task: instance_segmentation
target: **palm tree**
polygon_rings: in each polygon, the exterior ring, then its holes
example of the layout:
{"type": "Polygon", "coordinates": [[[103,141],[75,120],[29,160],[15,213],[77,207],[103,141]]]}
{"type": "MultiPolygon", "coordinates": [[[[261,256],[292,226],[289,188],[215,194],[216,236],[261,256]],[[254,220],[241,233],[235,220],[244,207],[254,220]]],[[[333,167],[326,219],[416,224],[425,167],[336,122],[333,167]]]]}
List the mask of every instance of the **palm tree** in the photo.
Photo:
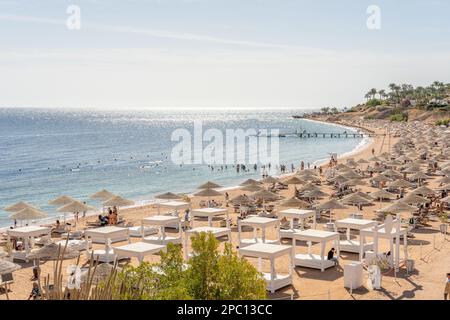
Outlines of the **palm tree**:
{"type": "Polygon", "coordinates": [[[372,99],[375,99],[376,94],[378,93],[377,89],[373,88],[369,91],[370,96],[371,94],[372,99]]]}
{"type": "Polygon", "coordinates": [[[380,97],[380,100],[383,100],[386,96],[386,92],[383,88],[382,90],[379,90],[378,93],[380,97]]]}

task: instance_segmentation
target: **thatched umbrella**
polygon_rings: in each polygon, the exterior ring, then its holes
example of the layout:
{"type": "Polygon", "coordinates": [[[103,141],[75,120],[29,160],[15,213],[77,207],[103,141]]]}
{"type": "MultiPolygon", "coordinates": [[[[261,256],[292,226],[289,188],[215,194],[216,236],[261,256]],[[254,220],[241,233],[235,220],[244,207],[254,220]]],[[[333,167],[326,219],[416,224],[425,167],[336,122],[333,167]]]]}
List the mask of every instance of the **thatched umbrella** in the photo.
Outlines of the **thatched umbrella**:
{"type": "Polygon", "coordinates": [[[194,194],[194,196],[205,197],[211,197],[222,196],[223,194],[218,191],[217,191],[213,189],[204,189],[194,194]]]}
{"type": "Polygon", "coordinates": [[[262,184],[261,182],[253,179],[249,179],[245,180],[242,184],[241,182],[240,186],[244,186],[252,184],[262,184]]]}
{"type": "Polygon", "coordinates": [[[378,211],[378,212],[385,213],[391,213],[396,214],[404,212],[407,213],[411,213],[415,211],[417,209],[416,208],[405,203],[400,201],[396,201],[396,202],[390,205],[379,210],[378,211]]]}
{"type": "Polygon", "coordinates": [[[349,180],[351,180],[340,175],[338,175],[334,177],[329,179],[329,181],[339,184],[341,184],[349,180]]]}
{"type": "Polygon", "coordinates": [[[35,208],[29,207],[24,208],[24,209],[14,213],[10,215],[10,219],[19,220],[24,220],[28,221],[31,220],[35,220],[45,218],[49,215],[48,214],[42,211],[35,208]]]}
{"type": "Polygon", "coordinates": [[[433,190],[425,186],[423,186],[418,188],[417,188],[411,191],[412,194],[420,195],[425,196],[431,196],[435,195],[436,192],[433,190]]]}
{"type": "Polygon", "coordinates": [[[328,196],[328,194],[322,191],[317,189],[312,189],[314,190],[307,191],[303,193],[302,197],[313,198],[315,199],[320,198],[327,196],[328,196]]]}
{"type": "Polygon", "coordinates": [[[94,210],[94,208],[83,203],[77,200],[76,200],[72,202],[68,204],[67,204],[62,207],[58,209],[58,212],[64,213],[64,224],[66,220],[66,213],[86,212],[87,211],[94,210]]]}
{"type": "Polygon", "coordinates": [[[79,251],[71,249],[70,247],[64,246],[60,244],[51,243],[29,254],[28,257],[30,259],[35,260],[54,261],[62,259],[72,259],[76,258],[80,255],[79,251]]]}
{"type": "Polygon", "coordinates": [[[48,202],[51,205],[59,206],[63,206],[75,201],[78,201],[73,198],[69,196],[63,195],[64,196],[60,196],[48,202]]]}
{"type": "Polygon", "coordinates": [[[404,198],[403,198],[399,200],[410,205],[416,205],[428,203],[431,201],[428,199],[415,194],[410,193],[404,198]]]}
{"type": "Polygon", "coordinates": [[[231,199],[231,202],[235,205],[244,205],[249,204],[253,202],[254,201],[247,196],[243,195],[239,195],[231,199]]]}
{"type": "Polygon", "coordinates": [[[365,181],[358,179],[351,179],[342,183],[343,186],[363,186],[367,184],[365,181]]]}
{"type": "Polygon", "coordinates": [[[378,174],[377,176],[370,178],[371,181],[378,182],[386,182],[391,181],[391,179],[381,174],[378,174]]]}
{"type": "Polygon", "coordinates": [[[360,179],[362,178],[361,175],[360,175],[353,171],[348,171],[341,174],[341,175],[346,178],[349,179],[360,179]]]}
{"type": "Polygon", "coordinates": [[[222,188],[222,186],[213,182],[209,181],[199,186],[198,189],[211,189],[222,188]]]}
{"type": "Polygon", "coordinates": [[[388,184],[388,187],[391,188],[403,188],[412,187],[413,185],[409,182],[403,179],[398,179],[388,184]]]}
{"type": "Polygon", "coordinates": [[[381,160],[381,159],[375,156],[370,158],[369,157],[368,161],[375,162],[380,162],[381,160]]]}
{"type": "Polygon", "coordinates": [[[280,183],[281,181],[278,179],[271,176],[269,176],[265,178],[262,181],[263,183],[270,184],[280,183]]]}
{"type": "Polygon", "coordinates": [[[366,164],[370,163],[370,162],[362,158],[356,161],[358,164],[366,164]]]}
{"type": "Polygon", "coordinates": [[[283,200],[280,202],[278,204],[279,207],[284,207],[299,208],[304,209],[310,207],[310,204],[306,202],[295,197],[291,197],[291,198],[283,200]]]}
{"type": "Polygon", "coordinates": [[[90,198],[93,199],[104,201],[105,201],[114,197],[116,195],[111,192],[105,189],[102,190],[97,192],[91,195],[90,198]]]}
{"type": "Polygon", "coordinates": [[[354,194],[351,194],[343,198],[341,201],[343,204],[352,205],[356,205],[359,207],[362,205],[366,205],[372,203],[372,201],[358,194],[354,194]]]}
{"type": "Polygon", "coordinates": [[[6,207],[2,210],[9,212],[17,212],[23,210],[23,209],[31,207],[31,208],[35,208],[35,207],[25,202],[21,201],[21,202],[16,203],[12,205],[6,207]]]}
{"type": "Polygon", "coordinates": [[[273,201],[281,199],[282,197],[272,192],[265,190],[260,190],[253,194],[252,193],[252,197],[256,199],[260,199],[264,201],[273,201]]]}
{"type": "Polygon", "coordinates": [[[329,216],[330,220],[330,224],[332,221],[332,213],[331,211],[334,210],[347,209],[348,207],[344,205],[343,205],[336,200],[334,199],[332,199],[317,206],[316,209],[323,211],[325,211],[330,210],[330,214],[329,216]]]}
{"type": "Polygon", "coordinates": [[[372,198],[381,200],[386,199],[396,199],[397,197],[398,196],[394,194],[382,189],[380,189],[371,193],[370,194],[370,195],[372,198]]]}
{"type": "Polygon", "coordinates": [[[401,178],[403,175],[400,173],[394,170],[390,169],[383,171],[382,174],[383,175],[388,177],[401,178]]]}
{"type": "Polygon", "coordinates": [[[108,207],[116,206],[117,207],[131,206],[135,204],[135,202],[131,200],[126,199],[120,196],[114,196],[114,197],[102,203],[103,206],[108,207]]]}
{"type": "Polygon", "coordinates": [[[245,191],[254,192],[259,191],[264,189],[261,185],[255,184],[249,184],[251,185],[247,185],[241,188],[240,189],[240,190],[245,191]]]}
{"type": "Polygon", "coordinates": [[[92,272],[86,271],[82,272],[81,275],[81,283],[86,283],[91,282],[95,284],[97,284],[102,281],[108,278],[115,269],[118,273],[122,269],[118,267],[108,263],[103,263],[101,264],[95,265],[92,269],[91,267],[92,272]]]}
{"type": "Polygon", "coordinates": [[[167,200],[178,200],[184,198],[181,195],[175,194],[171,192],[165,192],[167,193],[160,194],[155,196],[156,199],[167,200]]]}
{"type": "Polygon", "coordinates": [[[311,183],[309,183],[305,185],[301,187],[300,187],[299,191],[301,192],[305,192],[313,190],[320,190],[320,188],[318,186],[311,183]]]}
{"type": "Polygon", "coordinates": [[[305,182],[305,181],[295,176],[293,176],[283,181],[283,183],[290,185],[295,185],[304,184],[305,182]]]}
{"type": "Polygon", "coordinates": [[[21,269],[21,266],[19,265],[4,259],[0,259],[0,275],[11,273],[20,269],[21,269]]]}

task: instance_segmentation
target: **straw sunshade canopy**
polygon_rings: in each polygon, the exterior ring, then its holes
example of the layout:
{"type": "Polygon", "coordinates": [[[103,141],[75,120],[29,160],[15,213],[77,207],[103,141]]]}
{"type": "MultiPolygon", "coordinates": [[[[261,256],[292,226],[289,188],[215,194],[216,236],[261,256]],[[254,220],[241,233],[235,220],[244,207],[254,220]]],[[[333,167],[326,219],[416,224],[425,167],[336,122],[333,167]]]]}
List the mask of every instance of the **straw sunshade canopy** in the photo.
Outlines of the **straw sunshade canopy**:
{"type": "Polygon", "coordinates": [[[259,191],[264,189],[263,187],[257,184],[250,184],[252,185],[247,185],[239,189],[243,190],[241,191],[245,191],[254,192],[259,191]]]}
{"type": "Polygon", "coordinates": [[[384,171],[381,173],[385,176],[390,177],[400,177],[404,176],[402,174],[391,169],[389,169],[384,171]]]}
{"type": "Polygon", "coordinates": [[[121,197],[120,196],[116,196],[102,203],[104,207],[113,206],[120,207],[127,206],[131,206],[135,204],[135,202],[121,197]]]}
{"type": "Polygon", "coordinates": [[[404,155],[401,156],[396,159],[398,161],[404,162],[408,161],[412,161],[411,159],[404,155]]]}
{"type": "Polygon", "coordinates": [[[365,181],[358,179],[350,179],[350,180],[343,182],[342,185],[347,186],[363,186],[367,184],[365,181]]]}
{"type": "Polygon", "coordinates": [[[22,210],[26,208],[34,208],[33,206],[29,204],[22,201],[15,204],[8,206],[4,208],[4,211],[11,212],[17,212],[22,210]]]}
{"type": "Polygon", "coordinates": [[[231,201],[234,205],[242,205],[249,204],[253,202],[250,198],[244,195],[239,195],[239,196],[233,198],[231,201]]]}
{"type": "Polygon", "coordinates": [[[311,183],[309,183],[305,185],[300,188],[299,191],[304,192],[315,190],[320,190],[318,186],[311,183]]]}
{"type": "Polygon", "coordinates": [[[368,160],[372,162],[380,162],[381,160],[381,159],[375,156],[368,159],[368,160]]]}
{"type": "Polygon", "coordinates": [[[302,196],[304,197],[313,198],[318,198],[327,196],[328,194],[320,190],[316,189],[305,192],[302,196]]]}
{"type": "Polygon", "coordinates": [[[0,259],[0,275],[11,273],[17,270],[21,269],[21,266],[12,262],[8,261],[9,260],[0,259]]]}
{"type": "Polygon", "coordinates": [[[98,266],[93,267],[90,274],[86,271],[81,273],[81,281],[82,283],[86,283],[92,281],[92,283],[96,284],[106,279],[110,276],[114,269],[115,268],[116,272],[120,272],[121,270],[122,269],[116,266],[116,269],[114,266],[108,263],[103,263],[101,264],[96,265],[98,266]]]}
{"type": "Polygon", "coordinates": [[[423,186],[413,190],[411,193],[413,194],[425,196],[431,196],[435,195],[436,192],[433,190],[425,186],[423,186]]]}
{"type": "Polygon", "coordinates": [[[412,187],[413,185],[409,182],[403,179],[398,179],[388,184],[388,187],[391,188],[403,188],[412,187]]]}
{"type": "Polygon", "coordinates": [[[213,182],[209,181],[199,186],[198,189],[210,189],[221,188],[222,186],[213,182]]]}
{"type": "Polygon", "coordinates": [[[293,197],[282,201],[278,204],[278,206],[283,207],[288,207],[303,208],[301,209],[307,208],[311,205],[310,204],[302,200],[295,198],[297,197],[293,197]]]}
{"type": "Polygon", "coordinates": [[[175,194],[171,192],[165,192],[167,193],[160,194],[155,196],[156,199],[169,200],[174,200],[180,199],[184,198],[180,195],[175,194]]]}
{"type": "Polygon", "coordinates": [[[343,164],[338,164],[335,168],[337,169],[335,170],[341,171],[348,170],[352,169],[348,166],[343,164]]]}
{"type": "Polygon", "coordinates": [[[318,210],[325,211],[329,210],[330,212],[329,218],[330,224],[332,220],[332,216],[331,211],[334,210],[344,209],[348,208],[337,201],[333,199],[321,204],[316,207],[318,210]]]}
{"type": "Polygon", "coordinates": [[[219,192],[213,189],[204,189],[194,194],[194,196],[205,197],[211,197],[222,196],[222,193],[219,192]]]}
{"type": "Polygon", "coordinates": [[[386,182],[391,180],[391,179],[381,174],[378,175],[370,179],[371,181],[378,182],[386,182]]]}
{"type": "Polygon", "coordinates": [[[318,205],[316,208],[319,210],[332,210],[347,209],[348,207],[338,202],[337,200],[333,199],[318,205]]]}
{"type": "Polygon", "coordinates": [[[360,175],[352,171],[348,171],[341,174],[341,175],[346,178],[351,179],[358,179],[363,178],[360,175]]]}
{"type": "Polygon", "coordinates": [[[370,204],[371,202],[371,200],[365,198],[358,194],[350,194],[342,199],[341,201],[343,204],[356,205],[370,204]]]}
{"type": "Polygon", "coordinates": [[[306,181],[302,180],[299,178],[295,176],[294,176],[292,177],[291,177],[284,181],[285,184],[294,185],[304,184],[305,182],[306,181]]]}
{"type": "Polygon", "coordinates": [[[280,183],[280,180],[271,176],[269,176],[265,178],[261,181],[264,183],[272,183],[272,184],[276,183],[280,183]]]}
{"type": "Polygon", "coordinates": [[[63,206],[72,202],[76,201],[75,199],[69,196],[65,196],[65,195],[56,198],[50,201],[49,202],[50,205],[61,206],[63,206]]]}
{"type": "Polygon", "coordinates": [[[398,213],[405,212],[410,213],[415,211],[417,209],[416,208],[405,203],[400,201],[398,201],[393,204],[383,208],[379,210],[379,212],[384,213],[398,213]]]}
{"type": "Polygon", "coordinates": [[[261,199],[265,201],[272,201],[279,200],[281,197],[278,195],[269,191],[265,190],[262,190],[257,192],[252,195],[255,199],[261,199]]]}
{"type": "Polygon", "coordinates": [[[399,201],[412,205],[416,205],[421,204],[428,203],[431,201],[428,199],[415,194],[410,193],[404,198],[399,201]]]}
{"type": "Polygon", "coordinates": [[[418,172],[410,176],[410,179],[414,180],[418,180],[429,179],[430,177],[424,173],[422,172],[418,172]]]}
{"type": "Polygon", "coordinates": [[[415,166],[411,166],[413,167],[409,167],[402,171],[405,173],[415,173],[420,171],[421,169],[422,168],[415,166]]]}
{"type": "Polygon", "coordinates": [[[40,219],[44,218],[48,216],[47,213],[46,213],[35,208],[29,207],[27,207],[20,211],[16,212],[11,215],[10,216],[11,219],[20,220],[33,220],[40,219]]]}
{"type": "Polygon", "coordinates": [[[360,164],[366,164],[370,163],[370,162],[366,160],[361,158],[362,159],[357,160],[357,163],[360,164]]]}
{"type": "Polygon", "coordinates": [[[245,180],[242,184],[241,182],[240,186],[244,186],[252,184],[260,184],[262,183],[258,181],[253,179],[249,179],[245,180]]]}
{"type": "Polygon", "coordinates": [[[371,193],[370,194],[371,197],[375,199],[396,199],[397,197],[398,196],[394,194],[382,189],[375,191],[371,193]]]}
{"type": "Polygon", "coordinates": [[[93,210],[94,208],[83,203],[79,201],[74,201],[58,209],[58,212],[63,212],[61,213],[68,212],[83,212],[93,210]]]}
{"type": "Polygon", "coordinates": [[[71,259],[76,258],[80,255],[79,251],[74,250],[68,247],[63,246],[59,244],[52,243],[41,248],[29,254],[28,258],[34,260],[38,260],[55,261],[61,259],[71,259]]]}
{"type": "Polygon", "coordinates": [[[330,179],[330,181],[340,184],[342,184],[347,181],[351,180],[340,175],[339,175],[335,177],[330,179]]]}
{"type": "Polygon", "coordinates": [[[114,197],[115,195],[109,191],[105,189],[102,190],[95,193],[90,196],[91,199],[96,199],[105,201],[114,197]]]}

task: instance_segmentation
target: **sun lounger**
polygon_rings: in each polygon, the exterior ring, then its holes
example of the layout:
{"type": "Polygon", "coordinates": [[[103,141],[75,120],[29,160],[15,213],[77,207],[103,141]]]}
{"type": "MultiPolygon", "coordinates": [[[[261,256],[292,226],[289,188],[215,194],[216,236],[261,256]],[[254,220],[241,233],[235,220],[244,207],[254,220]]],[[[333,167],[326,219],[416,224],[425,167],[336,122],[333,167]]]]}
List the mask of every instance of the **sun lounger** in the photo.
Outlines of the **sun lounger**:
{"type": "MultiPolygon", "coordinates": [[[[135,226],[133,227],[129,227],[129,233],[130,237],[142,237],[142,227],[140,226],[135,226]]],[[[157,228],[149,227],[144,226],[144,236],[147,236],[158,233],[158,229],[157,228]]]]}

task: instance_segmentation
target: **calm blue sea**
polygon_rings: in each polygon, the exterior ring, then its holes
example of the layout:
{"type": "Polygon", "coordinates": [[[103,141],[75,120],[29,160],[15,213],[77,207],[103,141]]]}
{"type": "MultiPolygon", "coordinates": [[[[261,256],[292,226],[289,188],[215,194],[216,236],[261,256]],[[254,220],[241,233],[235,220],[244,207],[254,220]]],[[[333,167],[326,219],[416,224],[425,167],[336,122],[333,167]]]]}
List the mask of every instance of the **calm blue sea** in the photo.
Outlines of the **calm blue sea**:
{"type": "MultiPolygon", "coordinates": [[[[33,109],[0,109],[0,227],[12,224],[7,215],[1,208],[22,200],[37,205],[53,216],[57,216],[55,208],[47,204],[49,200],[64,194],[85,200],[96,207],[101,205],[88,200],[89,195],[103,188],[137,201],[151,199],[153,195],[167,191],[178,192],[192,192],[203,182],[211,180],[225,186],[234,186],[248,178],[260,178],[260,170],[239,173],[229,165],[227,170],[213,170],[207,165],[176,165],[171,162],[170,153],[175,143],[171,141],[171,133],[178,128],[193,129],[193,120],[201,120],[205,131],[209,128],[226,129],[278,129],[283,133],[306,130],[313,132],[341,132],[351,130],[331,125],[295,119],[291,115],[301,113],[293,110],[271,111],[132,111],[72,111],[33,109]]],[[[328,152],[349,153],[362,143],[362,139],[305,139],[287,137],[280,139],[280,162],[289,166],[292,162],[297,167],[301,160],[312,163],[329,157],[328,152]]]]}

